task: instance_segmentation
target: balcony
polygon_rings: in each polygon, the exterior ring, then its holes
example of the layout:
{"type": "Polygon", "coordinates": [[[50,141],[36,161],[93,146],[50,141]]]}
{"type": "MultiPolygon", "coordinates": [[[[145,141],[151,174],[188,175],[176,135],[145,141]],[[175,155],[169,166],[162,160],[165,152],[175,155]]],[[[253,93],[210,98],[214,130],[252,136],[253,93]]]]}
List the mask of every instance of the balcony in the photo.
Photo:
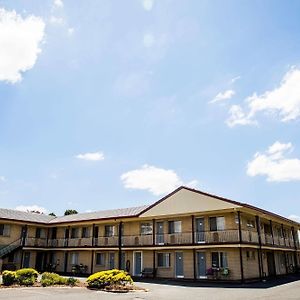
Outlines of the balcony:
{"type": "MultiPolygon", "coordinates": [[[[154,245],[158,246],[169,245],[189,245],[193,245],[210,244],[220,244],[239,243],[240,241],[239,231],[236,229],[230,229],[228,230],[195,232],[193,237],[193,232],[186,232],[167,234],[155,234],[154,239],[154,245]]],[[[102,237],[94,238],[90,237],[84,238],[75,238],[63,239],[65,238],[53,239],[29,237],[25,238],[25,247],[47,247],[51,248],[80,247],[119,247],[119,236],[110,236],[108,237],[102,237]]],[[[121,237],[121,246],[124,247],[149,246],[153,246],[153,237],[152,233],[147,235],[126,235],[121,237]]],[[[281,237],[277,235],[272,236],[272,234],[262,233],[261,236],[262,245],[269,245],[283,247],[294,248],[295,244],[292,237],[281,237]]],[[[259,240],[258,233],[253,230],[241,230],[241,239],[243,243],[259,244],[259,240]]],[[[297,248],[299,246],[298,241],[296,241],[297,248]]]]}
{"type": "Polygon", "coordinates": [[[108,237],[102,237],[94,238],[94,246],[114,246],[114,247],[118,246],[119,242],[119,240],[118,236],[112,236],[108,237]]]}
{"type": "Polygon", "coordinates": [[[126,236],[122,236],[122,246],[143,246],[152,245],[153,243],[153,238],[152,234],[148,235],[136,235],[126,236]]]}
{"type": "Polygon", "coordinates": [[[26,237],[25,240],[25,245],[29,247],[43,247],[47,246],[47,239],[45,238],[26,237]]]}

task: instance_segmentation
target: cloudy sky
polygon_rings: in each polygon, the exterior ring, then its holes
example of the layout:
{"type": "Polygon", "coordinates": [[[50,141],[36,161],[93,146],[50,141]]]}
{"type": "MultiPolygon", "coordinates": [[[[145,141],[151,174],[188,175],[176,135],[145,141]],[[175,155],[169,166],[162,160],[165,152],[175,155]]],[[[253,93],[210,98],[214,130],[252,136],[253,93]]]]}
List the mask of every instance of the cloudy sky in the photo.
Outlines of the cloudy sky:
{"type": "Polygon", "coordinates": [[[240,201],[250,203],[287,216],[300,217],[300,17],[300,3],[296,1],[232,1],[130,0],[75,1],[71,0],[27,1],[0,0],[0,206],[5,208],[38,209],[59,214],[68,208],[85,211],[142,205],[153,202],[180,185],[186,185],[240,201]]]}

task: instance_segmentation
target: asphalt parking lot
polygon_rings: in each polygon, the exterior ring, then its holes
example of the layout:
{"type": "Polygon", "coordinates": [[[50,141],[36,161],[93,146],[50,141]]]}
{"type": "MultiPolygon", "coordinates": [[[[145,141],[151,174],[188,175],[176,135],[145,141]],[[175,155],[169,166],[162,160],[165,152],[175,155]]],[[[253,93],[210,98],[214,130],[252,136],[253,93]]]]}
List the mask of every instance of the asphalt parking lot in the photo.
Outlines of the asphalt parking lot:
{"type": "Polygon", "coordinates": [[[300,280],[289,282],[278,285],[266,284],[255,284],[224,286],[199,286],[188,284],[179,284],[173,283],[169,284],[147,283],[143,282],[135,283],[139,286],[148,289],[148,292],[132,292],[124,294],[120,294],[89,290],[85,288],[55,288],[51,287],[45,288],[12,288],[0,290],[0,300],[14,299],[31,300],[78,300],[87,299],[91,300],[95,299],[116,300],[120,299],[125,300],[131,299],[136,300],[152,300],[165,299],[180,300],[184,299],[188,300],[193,299],[225,300],[250,299],[258,299],[287,300],[287,299],[300,300],[300,280]]]}

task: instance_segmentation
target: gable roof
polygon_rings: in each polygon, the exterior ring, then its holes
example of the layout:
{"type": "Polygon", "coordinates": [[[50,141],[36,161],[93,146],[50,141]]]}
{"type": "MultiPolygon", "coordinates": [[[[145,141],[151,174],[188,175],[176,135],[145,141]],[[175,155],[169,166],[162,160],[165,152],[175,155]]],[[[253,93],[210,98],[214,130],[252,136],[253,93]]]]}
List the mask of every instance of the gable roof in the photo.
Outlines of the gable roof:
{"type": "Polygon", "coordinates": [[[180,191],[184,189],[198,194],[210,197],[238,206],[254,210],[262,214],[269,215],[283,220],[286,222],[297,224],[300,227],[300,223],[277,214],[257,207],[249,204],[236,201],[226,198],[212,194],[195,189],[184,186],[181,186],[176,189],[162,198],[151,205],[149,205],[146,209],[139,214],[143,214],[172,196],[180,191]]]}

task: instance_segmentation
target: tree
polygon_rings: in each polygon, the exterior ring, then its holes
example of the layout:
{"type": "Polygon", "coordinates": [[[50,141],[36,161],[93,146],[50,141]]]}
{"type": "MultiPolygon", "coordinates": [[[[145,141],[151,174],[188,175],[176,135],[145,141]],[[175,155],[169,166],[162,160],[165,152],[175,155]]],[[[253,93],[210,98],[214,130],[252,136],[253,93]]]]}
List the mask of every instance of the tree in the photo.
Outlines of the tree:
{"type": "Polygon", "coordinates": [[[55,216],[56,218],[56,214],[53,212],[52,212],[48,214],[50,215],[48,216],[55,216]]]}
{"type": "Polygon", "coordinates": [[[67,209],[64,214],[65,215],[79,214],[78,213],[76,210],[72,209],[67,209]]]}

